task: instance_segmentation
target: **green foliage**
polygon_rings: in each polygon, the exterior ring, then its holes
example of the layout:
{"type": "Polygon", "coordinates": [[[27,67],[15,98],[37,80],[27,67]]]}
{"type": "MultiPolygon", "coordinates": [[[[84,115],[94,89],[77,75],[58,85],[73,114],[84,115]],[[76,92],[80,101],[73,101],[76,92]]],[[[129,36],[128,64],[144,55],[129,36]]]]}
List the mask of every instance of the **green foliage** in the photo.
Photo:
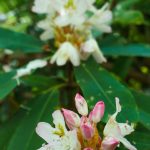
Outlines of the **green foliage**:
{"type": "Polygon", "coordinates": [[[17,81],[14,79],[12,78],[15,76],[15,72],[12,72],[8,73],[0,73],[0,100],[2,100],[6,95],[7,97],[7,93],[8,95],[17,85],[17,81]]]}
{"type": "Polygon", "coordinates": [[[150,57],[150,45],[146,44],[148,45],[144,44],[129,44],[125,45],[118,45],[108,46],[102,47],[102,49],[105,55],[112,56],[131,56],[129,57],[134,56],[149,57],[150,57]]]}
{"type": "Polygon", "coordinates": [[[140,123],[148,129],[150,130],[150,108],[149,110],[150,106],[150,102],[149,104],[150,97],[149,95],[143,94],[143,93],[132,90],[132,92],[136,100],[138,106],[139,114],[139,119],[140,123]]]}
{"type": "Polygon", "coordinates": [[[22,114],[22,116],[20,119],[20,115],[17,115],[15,119],[8,124],[10,125],[6,125],[0,129],[0,130],[4,131],[0,133],[0,140],[4,142],[0,145],[1,146],[1,150],[6,150],[4,149],[11,150],[21,150],[19,149],[26,150],[31,150],[40,148],[37,146],[41,146],[43,142],[36,134],[35,131],[36,126],[39,121],[43,121],[50,122],[52,121],[49,116],[51,115],[54,110],[58,108],[58,95],[56,91],[51,91],[51,93],[46,95],[43,95],[37,98],[36,98],[26,106],[24,107],[28,110],[22,110],[18,111],[18,114],[22,114]],[[38,145],[36,144],[34,143],[38,143],[38,145]]]}
{"type": "Polygon", "coordinates": [[[135,103],[134,98],[128,89],[116,80],[115,77],[114,77],[104,69],[97,64],[97,63],[93,61],[89,61],[86,63],[84,63],[79,67],[75,69],[75,73],[77,80],[77,82],[80,86],[85,96],[88,101],[90,107],[93,108],[95,103],[100,100],[100,99],[104,101],[106,105],[106,109],[105,118],[104,116],[105,122],[108,118],[108,115],[113,114],[115,111],[115,98],[116,96],[120,99],[122,107],[122,112],[121,112],[119,117],[118,117],[120,121],[124,121],[128,119],[130,121],[136,121],[138,120],[137,111],[137,107],[135,103]]]}
{"type": "MultiPolygon", "coordinates": [[[[15,0],[11,1],[7,0],[1,0],[0,5],[0,15],[4,13],[7,17],[6,21],[0,20],[0,67],[3,68],[3,65],[10,65],[13,71],[6,73],[0,68],[0,121],[3,114],[7,114],[8,118],[7,122],[3,123],[0,123],[0,150],[32,150],[37,149],[45,142],[35,134],[35,129],[39,121],[43,121],[52,123],[51,115],[53,111],[67,105],[71,109],[73,110],[74,102],[74,93],[81,92],[87,101],[91,110],[97,101],[102,100],[104,101],[106,106],[105,115],[102,121],[105,125],[109,116],[115,112],[115,97],[119,97],[122,109],[117,118],[117,122],[126,122],[127,120],[135,124],[135,132],[127,137],[131,142],[135,144],[138,150],[150,150],[150,146],[149,142],[150,136],[150,102],[149,77],[150,71],[149,67],[150,61],[149,59],[150,55],[150,10],[149,8],[150,4],[149,0],[110,0],[110,8],[112,9],[114,19],[112,23],[113,31],[111,35],[103,35],[95,29],[93,29],[93,35],[97,40],[102,51],[107,58],[108,62],[105,64],[100,65],[91,59],[83,63],[78,67],[72,68],[69,63],[65,67],[60,67],[48,64],[46,67],[32,72],[33,73],[20,79],[20,85],[17,85],[17,81],[13,78],[16,74],[16,68],[19,68],[29,61],[37,58],[50,59],[53,53],[52,49],[54,48],[53,40],[48,41],[46,44],[40,40],[36,38],[41,32],[37,27],[36,24],[43,15],[39,16],[34,15],[31,11],[31,6],[34,1],[24,0],[15,0]],[[4,49],[9,49],[15,52],[11,55],[5,54],[4,49]],[[142,92],[131,88],[136,88],[136,82],[139,86],[139,88],[142,92]],[[142,66],[146,68],[146,73],[141,71],[142,66]],[[43,52],[43,48],[49,52],[48,54],[43,52]],[[146,90],[148,94],[144,94],[146,90]],[[133,81],[134,85],[130,83],[133,81]]],[[[106,0],[97,0],[95,4],[98,8],[106,2],[106,0]]],[[[119,149],[123,150],[122,145],[119,149]]]]}
{"type": "Polygon", "coordinates": [[[0,29],[0,48],[6,49],[10,49],[14,51],[20,51],[24,53],[34,53],[41,52],[42,46],[42,42],[31,36],[26,34],[20,33],[15,32],[7,29],[1,28],[0,29]]]}

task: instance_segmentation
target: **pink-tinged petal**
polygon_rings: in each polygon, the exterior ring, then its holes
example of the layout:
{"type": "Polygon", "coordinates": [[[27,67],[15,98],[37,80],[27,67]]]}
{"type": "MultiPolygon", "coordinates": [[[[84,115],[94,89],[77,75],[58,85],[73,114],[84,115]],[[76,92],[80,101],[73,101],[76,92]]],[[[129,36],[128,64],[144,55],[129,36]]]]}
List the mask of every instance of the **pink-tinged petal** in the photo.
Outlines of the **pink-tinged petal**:
{"type": "Polygon", "coordinates": [[[85,139],[89,139],[93,137],[94,133],[94,129],[91,123],[88,119],[87,117],[82,117],[81,119],[81,123],[80,127],[81,131],[82,134],[85,139]]]}
{"type": "Polygon", "coordinates": [[[91,148],[84,148],[84,150],[94,150],[91,148]]]}
{"type": "Polygon", "coordinates": [[[92,120],[94,123],[98,123],[100,121],[104,114],[105,106],[104,102],[103,101],[99,101],[95,106],[91,113],[90,112],[89,119],[92,120]]]}
{"type": "Polygon", "coordinates": [[[121,107],[119,103],[119,99],[117,97],[116,99],[116,112],[111,116],[106,125],[103,132],[106,139],[106,137],[112,137],[116,139],[121,142],[124,146],[130,150],[136,150],[136,148],[132,145],[130,143],[127,139],[124,138],[124,136],[129,134],[134,130],[132,126],[131,126],[126,123],[119,123],[116,121],[116,117],[119,112],[121,111],[121,107]]]}
{"type": "Polygon", "coordinates": [[[77,93],[75,97],[75,101],[76,107],[79,113],[80,114],[84,116],[87,116],[88,112],[88,108],[87,103],[83,97],[78,93],[77,93]]]}
{"type": "Polygon", "coordinates": [[[80,126],[80,117],[78,116],[79,115],[74,112],[66,109],[62,109],[63,114],[67,125],[69,128],[70,129],[72,130],[73,129],[80,126]]]}
{"type": "Polygon", "coordinates": [[[89,139],[93,137],[94,133],[94,129],[91,125],[85,124],[81,126],[81,131],[84,138],[88,140],[89,139]]]}
{"type": "Polygon", "coordinates": [[[102,140],[101,150],[115,150],[115,149],[120,142],[116,139],[112,137],[108,137],[104,138],[103,142],[102,140]]]}

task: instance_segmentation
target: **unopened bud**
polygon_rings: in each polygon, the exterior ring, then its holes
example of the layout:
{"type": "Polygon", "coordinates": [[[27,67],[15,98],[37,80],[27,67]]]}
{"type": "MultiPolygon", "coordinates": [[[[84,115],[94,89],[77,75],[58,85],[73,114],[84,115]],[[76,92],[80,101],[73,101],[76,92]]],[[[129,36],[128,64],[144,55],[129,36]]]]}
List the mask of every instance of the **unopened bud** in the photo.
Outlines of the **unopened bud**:
{"type": "Polygon", "coordinates": [[[80,125],[81,132],[84,138],[88,140],[89,139],[93,137],[94,133],[94,128],[91,123],[88,119],[89,118],[83,117],[81,119],[81,127],[80,125]]]}
{"type": "Polygon", "coordinates": [[[101,150],[115,150],[116,148],[119,143],[120,142],[116,139],[112,137],[107,137],[102,141],[101,150]]]}
{"type": "Polygon", "coordinates": [[[66,109],[62,109],[62,112],[64,116],[66,123],[69,129],[71,129],[71,130],[75,128],[80,126],[80,117],[78,116],[79,115],[74,112],[66,109]]]}
{"type": "Polygon", "coordinates": [[[94,108],[91,112],[89,116],[89,119],[95,123],[101,122],[100,121],[104,114],[105,106],[104,102],[102,101],[98,101],[100,102],[97,102],[94,108]]]}
{"type": "Polygon", "coordinates": [[[75,101],[76,107],[79,113],[80,114],[84,116],[87,116],[88,112],[88,108],[87,103],[83,97],[79,94],[77,93],[75,97],[75,101]]]}

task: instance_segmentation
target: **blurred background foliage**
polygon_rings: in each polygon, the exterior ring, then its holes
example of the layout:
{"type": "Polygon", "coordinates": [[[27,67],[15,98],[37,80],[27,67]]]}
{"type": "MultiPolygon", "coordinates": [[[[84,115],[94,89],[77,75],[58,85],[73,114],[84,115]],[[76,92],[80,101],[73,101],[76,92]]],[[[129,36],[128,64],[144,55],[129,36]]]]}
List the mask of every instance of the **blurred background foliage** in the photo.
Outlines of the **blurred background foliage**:
{"type": "MultiPolygon", "coordinates": [[[[35,134],[34,131],[35,126],[40,120],[45,121],[49,121],[49,116],[52,112],[49,106],[54,109],[58,108],[58,99],[63,99],[63,105],[68,105],[66,100],[70,95],[74,95],[77,91],[81,90],[88,100],[89,104],[93,106],[100,96],[110,100],[115,96],[119,95],[123,100],[123,107],[129,107],[129,109],[124,109],[123,114],[125,115],[124,120],[128,118],[131,121],[139,122],[137,124],[136,132],[129,137],[137,146],[139,150],[150,150],[150,146],[149,142],[150,136],[150,70],[150,0],[109,0],[110,4],[110,8],[113,12],[113,18],[112,26],[113,32],[109,35],[105,34],[101,36],[95,31],[93,31],[94,36],[96,37],[102,50],[108,61],[107,63],[102,65],[102,69],[97,70],[89,67],[88,63],[94,63],[91,59],[86,65],[82,64],[79,68],[74,68],[74,78],[78,82],[71,85],[69,84],[71,79],[66,78],[69,71],[65,73],[63,70],[69,70],[71,66],[61,67],[57,71],[55,66],[48,65],[50,67],[43,69],[39,69],[32,74],[21,79],[21,85],[17,87],[17,82],[11,78],[15,75],[15,69],[25,65],[29,61],[36,58],[46,57],[53,52],[51,52],[52,47],[39,40],[39,36],[42,31],[36,27],[36,23],[45,16],[39,16],[30,11],[34,0],[1,0],[0,3],[0,122],[1,126],[0,131],[0,149],[16,150],[20,150],[21,145],[25,145],[22,150],[36,149],[36,142],[40,140],[35,134]],[[4,70],[8,65],[14,68],[14,72],[4,73],[4,70]],[[106,84],[113,86],[113,94],[107,93],[106,84]],[[11,55],[8,49],[14,50],[14,55],[11,55]],[[134,113],[138,108],[138,118],[135,113],[134,113]],[[90,91],[91,84],[94,88],[93,91],[90,91]],[[24,134],[26,135],[20,139],[18,138],[24,134]],[[65,93],[64,90],[67,90],[69,94],[65,93]],[[16,145],[16,141],[21,141],[16,145]],[[136,106],[134,105],[134,101],[136,101],[136,106]],[[27,128],[29,132],[25,133],[27,128]],[[127,101],[129,97],[131,101],[127,101]],[[131,102],[131,107],[128,103],[131,102]]],[[[107,0],[97,0],[95,5],[100,8],[107,0]]],[[[108,114],[115,111],[113,108],[109,107],[108,114]]],[[[100,67],[96,64],[92,64],[98,67],[100,67]]],[[[106,115],[104,121],[106,120],[106,115]]]]}

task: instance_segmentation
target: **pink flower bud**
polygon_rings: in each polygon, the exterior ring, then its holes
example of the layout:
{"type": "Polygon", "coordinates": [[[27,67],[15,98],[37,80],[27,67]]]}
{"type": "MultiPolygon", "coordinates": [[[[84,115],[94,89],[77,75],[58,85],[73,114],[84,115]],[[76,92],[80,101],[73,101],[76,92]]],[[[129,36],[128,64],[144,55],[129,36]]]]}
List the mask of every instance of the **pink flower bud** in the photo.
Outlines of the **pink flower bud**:
{"type": "Polygon", "coordinates": [[[81,125],[80,126],[81,132],[84,138],[88,140],[89,139],[93,137],[94,133],[94,129],[91,123],[88,119],[87,117],[82,117],[81,120],[81,125]]]}
{"type": "Polygon", "coordinates": [[[91,112],[89,116],[89,119],[95,123],[101,122],[100,121],[104,114],[105,106],[104,102],[102,101],[98,101],[100,102],[97,102],[94,108],[91,112]]]}
{"type": "Polygon", "coordinates": [[[79,115],[74,112],[66,109],[62,109],[62,112],[64,116],[66,123],[69,129],[71,129],[71,130],[75,128],[80,126],[80,117],[78,116],[79,115]]]}
{"type": "Polygon", "coordinates": [[[94,150],[91,148],[84,148],[84,150],[94,150]]]}
{"type": "Polygon", "coordinates": [[[87,116],[88,112],[88,107],[86,102],[84,98],[78,93],[77,93],[75,97],[75,101],[76,107],[79,113],[80,114],[84,116],[87,116]]]}
{"type": "Polygon", "coordinates": [[[115,149],[119,143],[120,142],[116,139],[112,137],[107,137],[102,141],[101,150],[115,150],[115,149]]]}

